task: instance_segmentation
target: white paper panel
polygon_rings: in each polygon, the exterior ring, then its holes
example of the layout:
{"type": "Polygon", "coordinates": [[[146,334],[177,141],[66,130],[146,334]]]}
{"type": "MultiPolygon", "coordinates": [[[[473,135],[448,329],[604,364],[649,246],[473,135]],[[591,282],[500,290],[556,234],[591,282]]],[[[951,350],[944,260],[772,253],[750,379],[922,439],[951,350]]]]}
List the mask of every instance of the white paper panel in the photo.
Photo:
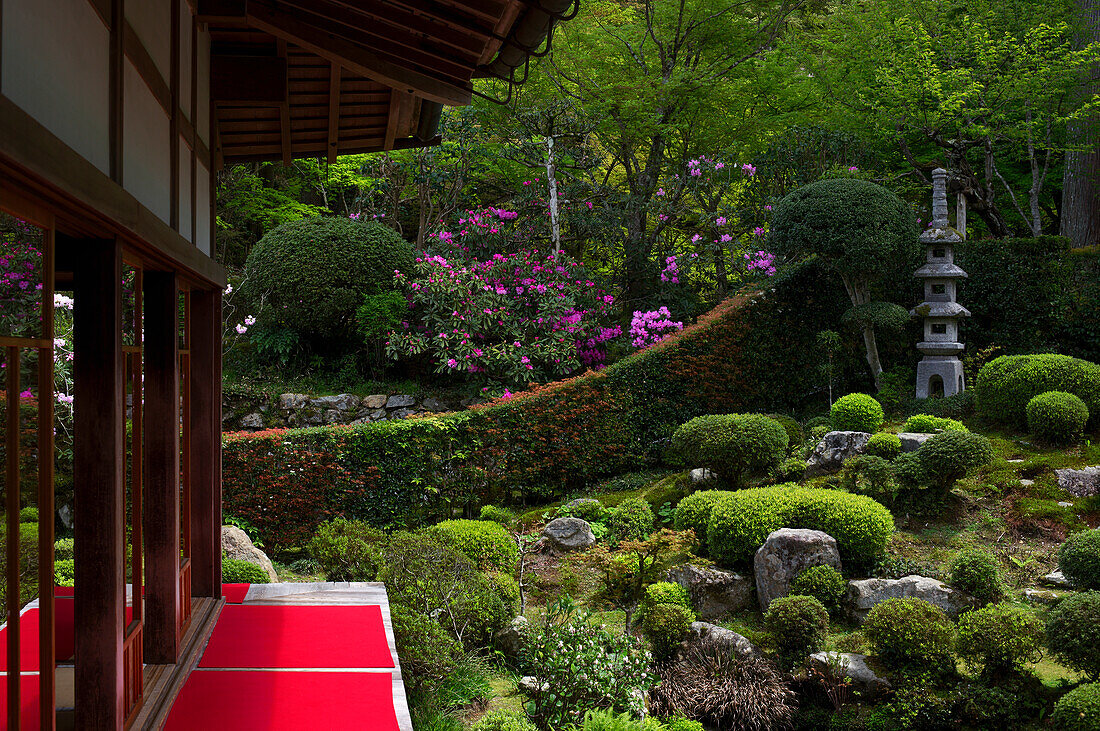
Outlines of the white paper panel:
{"type": "Polygon", "coordinates": [[[210,118],[209,91],[209,83],[210,65],[209,61],[210,47],[210,38],[208,32],[202,31],[198,35],[198,77],[197,81],[198,87],[198,107],[197,118],[195,126],[200,138],[209,146],[210,142],[209,126],[210,118]]]}
{"type": "Polygon", "coordinates": [[[179,178],[179,231],[182,237],[192,242],[191,207],[191,151],[182,137],[179,142],[180,153],[179,178]]]}
{"type": "Polygon", "coordinates": [[[123,187],[166,223],[170,222],[171,137],[169,119],[133,66],[128,61],[124,63],[123,187]]]}
{"type": "Polygon", "coordinates": [[[124,3],[127,19],[156,65],[163,80],[170,85],[171,53],[171,0],[139,0],[124,3]]]}
{"type": "Polygon", "coordinates": [[[212,200],[211,195],[209,172],[201,163],[197,163],[196,170],[197,193],[196,198],[197,213],[196,222],[197,227],[195,241],[198,248],[204,253],[211,257],[210,222],[211,204],[212,200]]]}

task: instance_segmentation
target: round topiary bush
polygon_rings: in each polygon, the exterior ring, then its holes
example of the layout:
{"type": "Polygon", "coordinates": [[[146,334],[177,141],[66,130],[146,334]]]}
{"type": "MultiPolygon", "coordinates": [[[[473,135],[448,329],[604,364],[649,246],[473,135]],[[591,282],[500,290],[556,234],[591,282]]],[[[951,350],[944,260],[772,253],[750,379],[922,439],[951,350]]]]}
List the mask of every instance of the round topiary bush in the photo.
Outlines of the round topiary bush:
{"type": "Polygon", "coordinates": [[[934,434],[945,431],[968,431],[967,427],[957,420],[925,414],[914,414],[907,419],[902,428],[902,432],[934,434]]]}
{"type": "Polygon", "coordinates": [[[26,523],[37,523],[39,520],[39,510],[35,507],[24,507],[19,512],[19,521],[21,524],[26,523]]]}
{"type": "Polygon", "coordinates": [[[1033,397],[1026,406],[1026,413],[1028,428],[1040,440],[1055,444],[1072,444],[1080,440],[1089,418],[1089,409],[1083,400],[1074,394],[1058,391],[1048,391],[1033,397]]]}
{"type": "Polygon", "coordinates": [[[385,537],[382,532],[363,521],[349,521],[342,517],[321,524],[307,547],[310,554],[324,572],[328,581],[375,581],[381,564],[381,556],[385,537]]]}
{"type": "Polygon", "coordinates": [[[831,411],[831,421],[834,429],[840,431],[877,432],[884,422],[884,414],[881,404],[870,395],[859,393],[852,393],[839,398],[833,405],[831,411]]]}
{"type": "Polygon", "coordinates": [[[466,556],[482,570],[493,570],[505,572],[511,572],[518,557],[518,548],[515,541],[503,526],[496,522],[475,520],[448,520],[429,527],[427,532],[466,556]]]}
{"type": "Polygon", "coordinates": [[[881,457],[869,454],[861,454],[846,460],[843,465],[840,483],[843,488],[856,493],[866,495],[888,504],[892,503],[898,491],[898,485],[895,477],[893,465],[881,457]]]}
{"type": "Polygon", "coordinates": [[[835,611],[839,608],[839,604],[847,589],[847,584],[840,572],[831,566],[824,565],[810,567],[800,572],[790,584],[789,589],[789,595],[800,595],[814,597],[831,612],[835,611]]]}
{"type": "Polygon", "coordinates": [[[713,507],[723,496],[733,494],[729,491],[715,490],[701,490],[686,496],[678,504],[674,512],[673,521],[674,528],[679,531],[690,529],[694,531],[697,540],[701,545],[705,546],[707,542],[707,527],[713,507]]]}
{"type": "Polygon", "coordinates": [[[74,554],[75,542],[73,538],[57,539],[54,545],[55,555],[55,560],[74,559],[74,554]]]}
{"type": "Polygon", "coordinates": [[[901,453],[901,443],[900,438],[895,434],[886,432],[874,433],[865,446],[865,453],[871,456],[875,456],[887,460],[892,460],[901,453]]]}
{"type": "Polygon", "coordinates": [[[965,476],[969,469],[987,464],[992,461],[994,454],[992,445],[986,437],[966,431],[946,431],[930,437],[916,452],[922,464],[924,472],[933,483],[944,489],[950,488],[955,481],[965,476]]]}
{"type": "Polygon", "coordinates": [[[793,595],[773,600],[765,615],[764,622],[776,645],[783,663],[789,667],[798,664],[810,654],[821,649],[827,636],[829,627],[829,616],[826,607],[817,599],[811,596],[799,595],[793,595]]]}
{"type": "Polygon", "coordinates": [[[646,588],[644,595],[639,604],[635,616],[638,621],[642,620],[648,610],[659,604],[676,604],[692,610],[692,603],[688,591],[681,585],[673,582],[661,581],[653,584],[646,588]]]}
{"type": "Polygon", "coordinates": [[[612,509],[608,521],[608,526],[616,540],[642,540],[646,538],[653,532],[655,516],[650,505],[644,500],[640,498],[628,498],[612,509]]]}
{"type": "Polygon", "coordinates": [[[740,485],[743,479],[754,474],[764,474],[781,463],[786,456],[788,444],[787,432],[778,422],[760,414],[724,414],[697,417],[679,427],[673,435],[671,442],[672,447],[691,467],[707,467],[732,485],[740,485]]]}
{"type": "Polygon", "coordinates": [[[516,711],[504,710],[497,710],[490,712],[470,727],[470,731],[538,731],[537,727],[529,720],[525,714],[516,711]]]}
{"type": "Polygon", "coordinates": [[[1059,550],[1058,565],[1063,574],[1078,588],[1087,589],[1100,589],[1100,530],[1084,530],[1070,535],[1059,550]]]}
{"type": "Polygon", "coordinates": [[[708,547],[712,558],[725,565],[747,564],[770,533],[784,527],[820,530],[834,537],[844,560],[870,563],[884,552],[894,528],[893,517],[887,508],[868,497],[829,489],[800,487],[790,484],[736,491],[721,497],[713,507],[707,529],[708,547]]]}
{"type": "Polygon", "coordinates": [[[591,522],[603,522],[608,518],[610,512],[599,500],[592,498],[581,498],[569,502],[559,507],[554,514],[554,517],[575,517],[591,522]]]}
{"type": "Polygon", "coordinates": [[[246,561],[222,557],[222,583],[238,583],[265,584],[270,582],[270,578],[264,568],[246,561]]]}
{"type": "Polygon", "coordinates": [[[1026,663],[1035,662],[1041,659],[1044,639],[1044,627],[1035,614],[1026,608],[1009,604],[992,604],[964,614],[959,620],[956,648],[958,655],[972,664],[981,666],[983,676],[993,678],[1009,672],[1018,672],[1026,663]]]}
{"type": "Polygon", "coordinates": [[[868,614],[862,630],[869,641],[875,655],[890,667],[922,669],[945,668],[953,663],[954,627],[942,609],[924,600],[915,598],[892,598],[875,605],[868,614]]]}
{"type": "Polygon", "coordinates": [[[243,281],[238,295],[245,310],[256,318],[258,331],[291,331],[301,341],[316,347],[336,341],[354,341],[356,337],[356,312],[367,296],[395,290],[394,270],[411,273],[415,259],[412,246],[393,230],[376,222],[364,223],[340,217],[316,217],[283,224],[269,232],[255,244],[246,261],[243,281]]]}
{"type": "Polygon", "coordinates": [[[1100,727],[1100,683],[1087,683],[1071,690],[1061,697],[1056,704],[1051,717],[1051,726],[1062,731],[1097,731],[1100,727]]]}
{"type": "Polygon", "coordinates": [[[805,461],[794,457],[790,457],[782,462],[779,466],[774,469],[772,474],[773,478],[776,482],[796,482],[803,479],[807,466],[805,461]]]}
{"type": "Polygon", "coordinates": [[[498,523],[506,527],[510,526],[514,523],[516,516],[512,510],[491,505],[486,505],[481,508],[479,515],[480,520],[498,523]]]}
{"type": "Polygon", "coordinates": [[[974,385],[977,406],[988,418],[1022,427],[1026,422],[1026,408],[1031,399],[1040,394],[1051,391],[1059,391],[1073,394],[1083,400],[1093,420],[1100,414],[1100,365],[1068,355],[1043,354],[999,356],[982,367],[974,385]]]}
{"type": "Polygon", "coordinates": [[[55,585],[70,587],[74,586],[75,572],[75,563],[73,558],[67,559],[57,559],[54,564],[55,580],[55,585]]]}
{"type": "Polygon", "coordinates": [[[986,605],[998,601],[1004,593],[999,564],[993,555],[985,551],[971,548],[963,551],[955,558],[950,567],[950,584],[955,587],[970,594],[986,605]]]}
{"type": "Polygon", "coordinates": [[[641,628],[650,643],[654,656],[659,659],[667,658],[674,653],[695,620],[696,616],[692,610],[677,603],[658,603],[649,608],[640,621],[641,628]]]}
{"type": "Polygon", "coordinates": [[[1100,591],[1085,591],[1065,598],[1049,611],[1046,627],[1047,646],[1065,665],[1084,673],[1092,680],[1100,679],[1100,591]]]}

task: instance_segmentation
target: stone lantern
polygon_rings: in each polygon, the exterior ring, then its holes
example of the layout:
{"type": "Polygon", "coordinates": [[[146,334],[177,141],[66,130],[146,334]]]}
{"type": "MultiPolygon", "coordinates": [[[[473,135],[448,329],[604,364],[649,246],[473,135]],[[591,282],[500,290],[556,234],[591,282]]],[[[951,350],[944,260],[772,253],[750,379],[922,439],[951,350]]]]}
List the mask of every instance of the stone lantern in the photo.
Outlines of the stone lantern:
{"type": "Polygon", "coordinates": [[[926,262],[914,275],[924,281],[924,301],[911,312],[924,319],[924,338],[916,347],[923,356],[917,367],[916,398],[923,399],[933,395],[952,396],[965,390],[963,366],[959,358],[965,347],[959,340],[959,319],[972,314],[956,302],[959,282],[968,274],[954,263],[954,247],[963,241],[963,236],[949,224],[946,187],[948,172],[938,167],[933,173],[933,219],[930,226],[921,234],[920,239],[926,250],[926,262]]]}

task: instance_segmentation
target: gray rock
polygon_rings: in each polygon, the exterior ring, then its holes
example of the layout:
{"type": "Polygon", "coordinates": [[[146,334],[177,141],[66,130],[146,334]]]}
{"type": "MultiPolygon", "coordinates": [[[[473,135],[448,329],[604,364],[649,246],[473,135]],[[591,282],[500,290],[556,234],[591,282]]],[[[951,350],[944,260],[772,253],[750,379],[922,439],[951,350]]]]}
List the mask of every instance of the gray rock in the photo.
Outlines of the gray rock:
{"type": "Polygon", "coordinates": [[[73,525],[73,512],[71,506],[66,504],[60,506],[57,511],[59,517],[63,525],[68,529],[72,529],[73,525]]]}
{"type": "Polygon", "coordinates": [[[670,569],[667,573],[667,580],[683,586],[688,592],[692,600],[694,608],[700,619],[705,621],[718,619],[735,612],[749,608],[754,600],[755,583],[753,579],[734,572],[713,568],[686,564],[670,569]]]}
{"type": "Polygon", "coordinates": [[[245,532],[236,526],[223,525],[221,529],[221,548],[224,554],[229,558],[246,561],[261,566],[268,575],[271,582],[278,582],[278,576],[268,556],[261,550],[256,548],[245,532]]]}
{"type": "Polygon", "coordinates": [[[1057,504],[1061,507],[1070,508],[1068,507],[1073,507],[1073,503],[1068,501],[1059,501],[1057,504]]]}
{"type": "Polygon", "coordinates": [[[1070,469],[1061,469],[1055,470],[1059,486],[1076,497],[1090,497],[1100,494],[1100,465],[1086,467],[1080,470],[1070,469]]]}
{"type": "Polygon", "coordinates": [[[408,395],[393,395],[388,398],[385,405],[387,409],[409,408],[414,406],[416,402],[415,397],[408,395]]]}
{"type": "Polygon", "coordinates": [[[790,582],[803,570],[812,566],[829,565],[841,571],[841,563],[836,540],[824,532],[814,530],[783,528],[770,534],[764,544],[757,551],[754,558],[754,568],[757,597],[761,610],[766,611],[773,600],[788,595],[790,582]]]}
{"type": "Polygon", "coordinates": [[[1031,479],[1021,478],[1019,481],[1021,486],[1029,487],[1035,484],[1035,481],[1031,479]]]}
{"type": "Polygon", "coordinates": [[[353,394],[347,393],[342,394],[319,397],[311,399],[310,404],[316,408],[325,410],[329,409],[333,409],[341,411],[352,411],[358,408],[360,404],[360,399],[353,394]]]}
{"type": "Polygon", "coordinates": [[[731,655],[746,656],[756,655],[759,651],[747,638],[733,631],[705,622],[692,622],[687,638],[682,642],[677,654],[677,659],[682,661],[686,654],[696,645],[704,640],[711,639],[721,646],[727,652],[731,655]]]}
{"type": "Polygon", "coordinates": [[[717,475],[709,469],[703,468],[698,468],[690,470],[690,480],[694,483],[713,481],[717,479],[717,475]]]}
{"type": "Polygon", "coordinates": [[[446,404],[434,398],[427,398],[422,402],[421,406],[424,411],[439,413],[447,412],[451,410],[446,404]]]}
{"type": "Polygon", "coordinates": [[[925,600],[943,609],[946,614],[953,619],[957,618],[962,612],[979,605],[972,597],[964,592],[954,589],[935,579],[914,575],[910,575],[899,579],[869,579],[849,581],[844,603],[851,618],[862,623],[871,609],[879,603],[888,599],[912,597],[925,600]]]}
{"type": "Polygon", "coordinates": [[[503,628],[494,635],[496,645],[507,657],[515,657],[521,652],[526,641],[529,629],[529,623],[525,616],[520,615],[515,617],[503,628]]]}
{"type": "Polygon", "coordinates": [[[369,414],[369,418],[373,421],[383,420],[387,418],[387,413],[385,409],[377,409],[369,414]]]}
{"type": "Polygon", "coordinates": [[[362,407],[366,409],[373,409],[371,410],[381,409],[385,407],[387,400],[387,396],[384,394],[377,394],[365,397],[362,402],[362,407]]]}
{"type": "Polygon", "coordinates": [[[889,682],[883,677],[878,675],[867,663],[868,656],[856,653],[818,652],[810,655],[811,667],[815,667],[825,672],[829,671],[831,662],[838,665],[852,682],[852,687],[865,696],[875,697],[885,694],[891,687],[889,682]]]}
{"type": "Polygon", "coordinates": [[[1023,593],[1025,599],[1028,603],[1043,605],[1052,605],[1061,600],[1062,596],[1054,591],[1047,589],[1026,588],[1023,593]]]}
{"type": "Polygon", "coordinates": [[[922,433],[908,433],[905,432],[897,434],[901,443],[901,452],[913,452],[920,448],[920,446],[934,435],[922,433]]]}
{"type": "Polygon", "coordinates": [[[542,535],[548,541],[550,548],[560,551],[569,551],[587,548],[595,543],[596,539],[588,522],[580,518],[568,517],[554,519],[543,528],[542,535]]]}
{"type": "Polygon", "coordinates": [[[334,424],[343,422],[347,418],[347,414],[343,411],[338,409],[328,409],[324,411],[322,418],[324,424],[334,424]]]}
{"type": "MultiPolygon", "coordinates": [[[[539,691],[539,687],[538,682],[534,676],[524,676],[517,682],[517,688],[519,691],[529,695],[539,691]]],[[[542,686],[542,690],[544,691],[549,689],[549,684],[545,682],[542,686]]]]}
{"type": "Polygon", "coordinates": [[[1045,585],[1057,588],[1072,588],[1073,584],[1063,573],[1061,570],[1056,570],[1042,577],[1041,582],[1045,585]]]}
{"type": "Polygon", "coordinates": [[[279,408],[286,410],[300,409],[310,402],[310,396],[302,394],[287,393],[279,396],[279,408]]]}
{"type": "Polygon", "coordinates": [[[826,434],[816,447],[807,461],[805,477],[811,477],[838,471],[846,460],[863,452],[871,436],[869,433],[852,431],[834,431],[826,434]]]}
{"type": "Polygon", "coordinates": [[[416,413],[413,409],[401,408],[389,412],[388,418],[395,419],[403,419],[416,413]]]}
{"type": "Polygon", "coordinates": [[[262,415],[254,412],[246,415],[240,419],[240,426],[245,429],[262,429],[264,425],[262,415]]]}

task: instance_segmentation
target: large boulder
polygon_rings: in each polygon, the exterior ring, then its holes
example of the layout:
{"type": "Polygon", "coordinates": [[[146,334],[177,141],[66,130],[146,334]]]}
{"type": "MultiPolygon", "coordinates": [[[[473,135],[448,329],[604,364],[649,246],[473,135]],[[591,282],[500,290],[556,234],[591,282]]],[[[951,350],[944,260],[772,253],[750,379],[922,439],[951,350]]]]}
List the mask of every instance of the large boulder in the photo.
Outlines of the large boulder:
{"type": "Polygon", "coordinates": [[[916,575],[910,575],[899,579],[884,579],[878,578],[849,581],[844,603],[845,608],[852,619],[862,623],[872,608],[880,602],[893,598],[916,598],[925,600],[941,608],[950,618],[955,619],[964,611],[978,606],[978,602],[967,593],[954,589],[935,579],[916,575]]]}
{"type": "Polygon", "coordinates": [[[275,583],[279,581],[277,574],[268,556],[254,545],[245,532],[237,526],[223,525],[221,529],[221,548],[226,557],[249,562],[261,566],[269,576],[270,582],[275,583]]]}
{"type": "Polygon", "coordinates": [[[812,566],[829,565],[841,571],[841,563],[836,539],[820,530],[782,528],[770,534],[761,548],[757,550],[754,560],[754,568],[757,597],[761,610],[766,611],[773,600],[787,596],[790,583],[801,571],[812,566]]]}
{"type": "Polygon", "coordinates": [[[695,611],[701,620],[711,621],[748,608],[752,604],[755,584],[753,579],[734,572],[713,568],[687,564],[669,569],[666,580],[680,585],[687,590],[692,600],[695,611]]]}
{"type": "Polygon", "coordinates": [[[522,651],[528,636],[529,628],[529,623],[525,616],[517,615],[505,627],[498,631],[494,636],[496,646],[505,656],[513,658],[518,656],[522,651]]]}
{"type": "Polygon", "coordinates": [[[1059,486],[1075,497],[1091,497],[1100,494],[1100,465],[1083,468],[1079,470],[1073,469],[1061,469],[1055,470],[1059,486]]]}
{"type": "Polygon", "coordinates": [[[385,408],[390,409],[405,409],[415,406],[416,400],[413,396],[407,395],[392,395],[387,400],[385,404],[385,408]]]}
{"type": "Polygon", "coordinates": [[[933,434],[921,433],[913,433],[903,432],[897,434],[901,445],[901,451],[905,453],[917,451],[927,440],[934,436],[933,434]]]}
{"type": "Polygon", "coordinates": [[[806,463],[805,477],[812,477],[839,471],[846,460],[863,452],[872,435],[870,433],[854,431],[833,431],[827,433],[816,446],[806,463]]]}
{"type": "Polygon", "coordinates": [[[708,639],[715,641],[730,655],[745,656],[758,654],[758,649],[745,637],[733,631],[705,622],[693,622],[685,639],[681,644],[677,654],[677,660],[683,660],[685,655],[694,646],[708,639]]]}
{"type": "Polygon", "coordinates": [[[587,548],[593,545],[596,539],[589,523],[583,519],[571,517],[562,517],[552,521],[545,526],[541,534],[552,551],[565,552],[587,548]]]}
{"type": "Polygon", "coordinates": [[[852,682],[852,687],[864,697],[877,697],[883,695],[891,689],[890,683],[883,677],[877,674],[873,668],[868,665],[868,656],[856,653],[818,652],[810,655],[810,666],[826,673],[832,672],[831,666],[843,671],[852,682]]]}

